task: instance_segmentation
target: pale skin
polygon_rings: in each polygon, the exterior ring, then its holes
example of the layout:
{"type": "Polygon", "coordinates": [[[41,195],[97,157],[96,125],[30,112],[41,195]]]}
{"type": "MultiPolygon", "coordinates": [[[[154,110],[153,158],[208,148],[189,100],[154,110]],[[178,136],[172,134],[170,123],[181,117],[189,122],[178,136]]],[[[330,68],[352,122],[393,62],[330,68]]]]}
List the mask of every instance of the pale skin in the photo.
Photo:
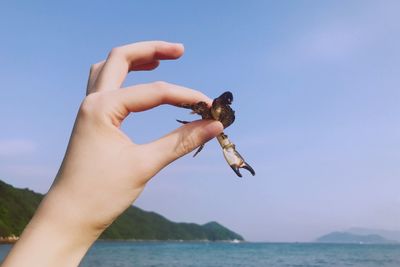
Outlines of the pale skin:
{"type": "Polygon", "coordinates": [[[223,126],[219,121],[201,120],[187,124],[153,142],[145,144],[135,144],[120,128],[122,122],[132,112],[141,112],[163,104],[176,105],[204,101],[210,104],[212,100],[198,91],[163,82],[137,85],[125,88],[121,88],[123,82],[130,71],[151,70],[157,67],[161,60],[176,59],[183,55],[183,45],[158,41],[150,41],[131,44],[112,49],[106,60],[95,64],[91,67],[87,89],[87,95],[83,101],[79,110],[64,159],[52,186],[20,238],[2,264],[3,267],[26,266],[77,266],[87,251],[105,229],[126,209],[136,200],[149,180],[170,163],[215,137],[223,131],[223,126]]]}

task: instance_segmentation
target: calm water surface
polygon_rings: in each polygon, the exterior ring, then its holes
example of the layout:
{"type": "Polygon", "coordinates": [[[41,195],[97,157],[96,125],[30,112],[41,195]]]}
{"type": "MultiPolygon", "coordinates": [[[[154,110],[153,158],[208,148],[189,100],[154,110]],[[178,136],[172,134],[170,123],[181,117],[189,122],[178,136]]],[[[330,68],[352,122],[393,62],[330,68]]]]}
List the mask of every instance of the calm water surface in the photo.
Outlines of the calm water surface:
{"type": "MultiPolygon", "coordinates": [[[[91,249],[81,263],[80,267],[98,267],[113,266],[117,267],[134,266],[138,267],[145,266],[175,266],[206,267],[265,266],[294,266],[321,267],[330,266],[339,267],[343,266],[360,267],[378,266],[383,267],[400,267],[400,245],[357,245],[335,244],[291,243],[247,243],[233,244],[227,243],[155,242],[98,242],[91,249]]],[[[11,247],[9,245],[0,245],[0,261],[11,247]]]]}

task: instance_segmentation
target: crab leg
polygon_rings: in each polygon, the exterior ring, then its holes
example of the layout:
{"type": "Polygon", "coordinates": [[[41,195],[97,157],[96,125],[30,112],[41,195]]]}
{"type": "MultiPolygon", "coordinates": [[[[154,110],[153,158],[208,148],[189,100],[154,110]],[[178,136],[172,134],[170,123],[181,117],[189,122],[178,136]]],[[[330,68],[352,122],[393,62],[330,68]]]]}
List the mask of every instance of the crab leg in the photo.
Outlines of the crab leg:
{"type": "Polygon", "coordinates": [[[236,174],[240,177],[243,177],[238,169],[243,168],[249,171],[253,176],[255,175],[255,171],[253,169],[243,158],[236,150],[235,148],[235,144],[231,142],[228,138],[228,136],[223,133],[216,137],[223,150],[223,153],[225,158],[227,162],[236,174]]]}

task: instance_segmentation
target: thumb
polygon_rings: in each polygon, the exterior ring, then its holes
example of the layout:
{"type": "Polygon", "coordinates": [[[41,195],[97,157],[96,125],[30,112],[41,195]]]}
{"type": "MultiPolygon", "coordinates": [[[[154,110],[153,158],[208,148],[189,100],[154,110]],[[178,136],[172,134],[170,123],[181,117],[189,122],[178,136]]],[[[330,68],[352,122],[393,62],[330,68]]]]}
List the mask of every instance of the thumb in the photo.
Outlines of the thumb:
{"type": "Polygon", "coordinates": [[[218,135],[223,132],[223,126],[220,121],[210,120],[199,120],[184,125],[165,136],[149,144],[150,148],[153,152],[154,158],[160,169],[177,159],[189,153],[201,145],[207,142],[218,135]]]}

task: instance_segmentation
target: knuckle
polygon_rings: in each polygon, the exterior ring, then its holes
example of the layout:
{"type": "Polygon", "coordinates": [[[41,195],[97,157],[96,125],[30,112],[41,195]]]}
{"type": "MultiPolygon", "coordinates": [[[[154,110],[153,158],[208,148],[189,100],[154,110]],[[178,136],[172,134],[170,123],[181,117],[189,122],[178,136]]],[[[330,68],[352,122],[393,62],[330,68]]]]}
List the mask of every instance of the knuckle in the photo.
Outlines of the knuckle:
{"type": "Polygon", "coordinates": [[[162,102],[166,101],[166,100],[171,94],[171,84],[168,83],[163,81],[157,81],[152,83],[152,87],[156,90],[160,97],[160,101],[162,102]]]}
{"type": "Polygon", "coordinates": [[[192,142],[188,140],[184,140],[186,141],[181,142],[178,147],[176,153],[179,155],[183,155],[189,153],[191,150],[192,152],[192,145],[191,147],[192,142]]]}
{"type": "Polygon", "coordinates": [[[114,57],[123,57],[124,53],[123,52],[124,49],[121,47],[114,47],[114,49],[113,47],[109,53],[109,57],[108,55],[109,58],[114,57]]]}
{"type": "Polygon", "coordinates": [[[168,88],[169,86],[167,85],[170,85],[166,82],[162,81],[156,81],[152,83],[152,86],[158,89],[160,89],[164,90],[168,88]]]}
{"type": "Polygon", "coordinates": [[[182,139],[178,144],[175,151],[177,155],[183,155],[187,154],[192,151],[193,151],[194,148],[198,147],[198,145],[193,136],[188,136],[184,138],[182,138],[182,139]]]}
{"type": "Polygon", "coordinates": [[[100,112],[104,106],[104,97],[102,94],[98,93],[93,93],[87,96],[86,96],[82,103],[80,107],[79,112],[81,115],[86,116],[95,114],[99,114],[99,110],[100,112]]]}
{"type": "Polygon", "coordinates": [[[96,100],[94,99],[98,98],[96,96],[97,93],[92,93],[85,97],[85,98],[82,102],[79,111],[80,114],[88,114],[92,113],[96,106],[96,100]]]}

